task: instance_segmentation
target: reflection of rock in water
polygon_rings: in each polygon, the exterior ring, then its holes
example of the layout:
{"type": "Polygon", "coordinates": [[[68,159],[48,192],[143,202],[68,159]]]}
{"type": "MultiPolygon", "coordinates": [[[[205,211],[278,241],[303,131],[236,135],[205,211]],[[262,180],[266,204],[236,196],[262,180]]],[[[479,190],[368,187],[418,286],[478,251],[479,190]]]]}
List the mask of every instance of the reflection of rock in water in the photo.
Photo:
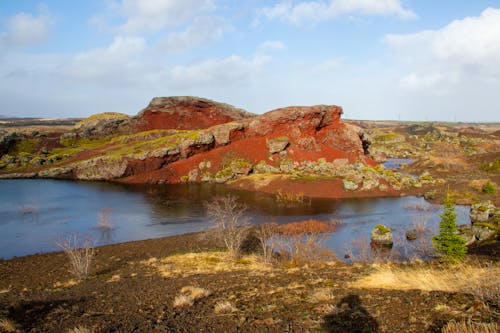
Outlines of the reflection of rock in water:
{"type": "Polygon", "coordinates": [[[326,315],[323,319],[322,328],[328,332],[337,333],[354,333],[358,332],[362,333],[379,332],[379,327],[377,322],[362,305],[359,295],[348,295],[341,300],[330,314],[326,315]]]}

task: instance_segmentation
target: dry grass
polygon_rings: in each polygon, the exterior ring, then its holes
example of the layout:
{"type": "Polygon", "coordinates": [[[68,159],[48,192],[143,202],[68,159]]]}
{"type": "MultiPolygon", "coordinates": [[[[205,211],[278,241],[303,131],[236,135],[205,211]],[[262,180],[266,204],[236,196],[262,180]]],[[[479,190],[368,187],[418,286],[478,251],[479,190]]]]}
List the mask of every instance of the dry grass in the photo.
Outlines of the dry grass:
{"type": "Polygon", "coordinates": [[[92,329],[88,328],[84,326],[77,326],[77,327],[70,329],[67,330],[67,333],[92,333],[95,331],[92,329]]]}
{"type": "Polygon", "coordinates": [[[373,273],[350,284],[354,287],[369,288],[395,289],[398,290],[409,290],[414,289],[428,291],[439,291],[469,293],[483,301],[494,300],[498,300],[500,293],[500,268],[498,264],[494,266],[484,267],[477,265],[463,264],[459,266],[440,268],[435,268],[427,266],[409,267],[395,267],[391,265],[386,265],[378,266],[373,273]]]}
{"type": "Polygon", "coordinates": [[[186,286],[181,289],[181,295],[177,296],[174,300],[173,307],[187,307],[191,306],[198,300],[210,296],[211,292],[203,288],[191,286],[186,286]]]}
{"type": "Polygon", "coordinates": [[[207,297],[210,295],[210,291],[207,290],[203,288],[191,286],[186,286],[181,289],[181,293],[183,294],[187,294],[188,295],[195,301],[199,299],[207,297]]]}
{"type": "Polygon", "coordinates": [[[280,190],[278,190],[275,196],[275,199],[278,204],[287,207],[292,207],[297,205],[310,204],[310,200],[305,197],[303,192],[296,193],[294,192],[283,192],[280,190]]]}
{"type": "Polygon", "coordinates": [[[78,284],[80,282],[74,279],[71,279],[69,280],[62,282],[57,281],[59,282],[54,283],[53,287],[57,289],[62,288],[66,288],[74,286],[78,284]]]}
{"type": "Polygon", "coordinates": [[[227,301],[223,301],[217,303],[214,308],[214,312],[217,314],[221,314],[232,313],[237,311],[237,308],[233,306],[231,302],[227,301]]]}
{"type": "Polygon", "coordinates": [[[18,327],[18,325],[13,321],[9,319],[5,318],[0,318],[0,332],[4,332],[9,333],[19,332],[18,327]]]}
{"type": "Polygon", "coordinates": [[[334,296],[330,288],[322,288],[314,290],[309,299],[310,303],[316,303],[329,302],[333,300],[334,296]]]}
{"type": "Polygon", "coordinates": [[[444,333],[495,333],[499,332],[500,326],[496,323],[480,323],[460,321],[461,322],[451,322],[447,323],[447,325],[442,328],[441,332],[444,333]]]}
{"type": "Polygon", "coordinates": [[[194,301],[187,295],[180,295],[175,297],[173,305],[175,307],[188,307],[193,305],[194,303],[194,301]]]}
{"type": "Polygon", "coordinates": [[[160,259],[153,258],[142,262],[142,264],[152,267],[158,271],[163,277],[170,277],[181,276],[185,277],[197,274],[216,274],[220,272],[237,271],[249,271],[253,273],[257,273],[268,272],[272,270],[271,266],[262,262],[259,256],[255,255],[246,255],[236,260],[227,252],[206,252],[179,254],[170,256],[160,259]]]}
{"type": "Polygon", "coordinates": [[[117,275],[114,275],[105,282],[108,283],[117,282],[121,280],[121,276],[119,274],[115,274],[117,275]]]}

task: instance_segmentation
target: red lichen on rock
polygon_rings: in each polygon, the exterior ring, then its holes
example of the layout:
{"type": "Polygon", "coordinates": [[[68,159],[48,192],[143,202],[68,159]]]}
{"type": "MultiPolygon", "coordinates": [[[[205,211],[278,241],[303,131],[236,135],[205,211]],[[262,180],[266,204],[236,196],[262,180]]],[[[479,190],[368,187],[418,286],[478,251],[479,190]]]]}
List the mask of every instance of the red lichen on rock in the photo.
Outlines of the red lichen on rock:
{"type": "Polygon", "coordinates": [[[230,105],[206,99],[194,97],[157,97],[152,99],[149,105],[138,114],[134,120],[134,127],[136,132],[158,129],[177,129],[186,130],[207,128],[216,125],[233,121],[245,119],[253,116],[253,115],[241,109],[236,108],[230,105]]]}

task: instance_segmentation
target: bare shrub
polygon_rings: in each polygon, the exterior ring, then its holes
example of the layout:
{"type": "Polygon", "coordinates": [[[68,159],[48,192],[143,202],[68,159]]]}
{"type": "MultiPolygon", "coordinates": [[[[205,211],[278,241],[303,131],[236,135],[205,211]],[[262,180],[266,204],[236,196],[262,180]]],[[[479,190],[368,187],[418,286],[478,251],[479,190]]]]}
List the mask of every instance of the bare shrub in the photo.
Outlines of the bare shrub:
{"type": "Polygon", "coordinates": [[[70,264],[70,272],[75,278],[80,279],[84,279],[88,276],[92,262],[94,254],[94,249],[92,243],[89,239],[85,239],[79,247],[77,235],[71,235],[66,240],[57,243],[57,246],[63,250],[67,256],[69,260],[70,264]]]}
{"type": "Polygon", "coordinates": [[[214,312],[217,314],[231,313],[237,311],[237,308],[232,305],[233,304],[228,301],[223,301],[217,303],[214,308],[214,312]]]}
{"type": "Polygon", "coordinates": [[[237,258],[241,252],[241,246],[249,230],[248,226],[249,222],[249,218],[244,214],[247,208],[245,205],[238,203],[236,197],[228,195],[223,197],[217,197],[212,201],[205,204],[207,210],[207,214],[211,220],[217,235],[223,242],[232,257],[237,258]]]}
{"type": "Polygon", "coordinates": [[[305,197],[303,192],[296,193],[294,192],[284,192],[280,190],[278,190],[275,196],[276,202],[280,205],[287,207],[293,207],[297,205],[309,204],[312,202],[305,197]]]}
{"type": "Polygon", "coordinates": [[[270,243],[277,234],[277,227],[278,227],[276,223],[266,223],[258,226],[256,230],[255,234],[258,240],[262,251],[262,255],[265,263],[270,263],[273,258],[273,249],[276,247],[271,243],[270,243]]]}
{"type": "Polygon", "coordinates": [[[372,249],[370,241],[366,235],[363,235],[358,238],[352,240],[346,250],[346,257],[350,258],[351,262],[356,263],[365,263],[380,262],[384,261],[384,257],[380,251],[375,251],[372,249]]]}
{"type": "Polygon", "coordinates": [[[298,265],[334,259],[336,255],[326,247],[325,242],[331,235],[335,229],[335,222],[329,222],[311,219],[305,221],[289,223],[277,226],[277,249],[284,254],[289,256],[290,260],[293,265],[298,265]]]}
{"type": "Polygon", "coordinates": [[[490,323],[480,323],[468,321],[464,321],[456,322],[452,321],[447,323],[441,330],[442,333],[498,333],[500,328],[498,324],[494,322],[490,323]]]}

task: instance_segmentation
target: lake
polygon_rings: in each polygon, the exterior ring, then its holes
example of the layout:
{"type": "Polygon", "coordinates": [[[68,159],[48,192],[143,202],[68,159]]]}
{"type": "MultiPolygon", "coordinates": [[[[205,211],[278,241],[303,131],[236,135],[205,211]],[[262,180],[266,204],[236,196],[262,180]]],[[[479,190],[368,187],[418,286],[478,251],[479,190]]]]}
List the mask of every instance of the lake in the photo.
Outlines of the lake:
{"type": "MultiPolygon", "coordinates": [[[[283,223],[313,218],[323,220],[338,219],[342,221],[327,243],[341,258],[354,242],[369,242],[369,235],[374,225],[382,223],[394,229],[395,237],[401,238],[415,220],[427,220],[427,225],[433,232],[437,232],[441,207],[436,207],[418,197],[336,200],[314,199],[308,204],[291,208],[279,206],[272,195],[253,192],[231,190],[223,185],[203,184],[137,186],[100,182],[82,182],[58,180],[0,180],[0,258],[6,259],[18,256],[59,250],[56,244],[72,234],[77,234],[81,238],[89,238],[97,245],[101,245],[160,237],[205,230],[211,226],[206,214],[203,204],[218,195],[232,194],[249,207],[247,213],[255,224],[270,222],[283,223]],[[102,215],[114,226],[111,230],[104,230],[96,227],[102,215]]],[[[457,206],[458,224],[469,224],[469,206],[457,206]]]]}

